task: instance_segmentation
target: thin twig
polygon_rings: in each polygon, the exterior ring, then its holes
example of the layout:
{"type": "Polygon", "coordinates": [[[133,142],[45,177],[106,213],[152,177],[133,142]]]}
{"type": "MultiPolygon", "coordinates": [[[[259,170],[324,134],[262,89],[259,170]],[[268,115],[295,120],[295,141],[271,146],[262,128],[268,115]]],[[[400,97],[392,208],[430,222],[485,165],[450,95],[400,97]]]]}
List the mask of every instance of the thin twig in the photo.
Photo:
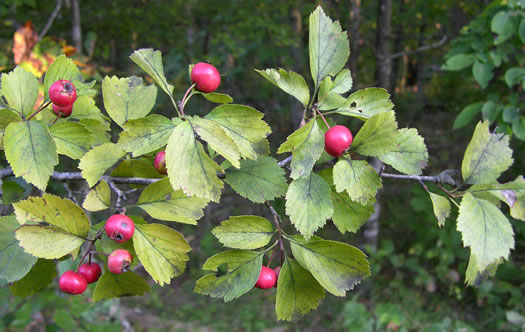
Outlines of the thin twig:
{"type": "Polygon", "coordinates": [[[55,8],[51,14],[46,24],[40,33],[38,37],[38,41],[41,41],[43,38],[45,36],[52,25],[54,20],[58,14],[61,8],[62,4],[62,0],[56,0],[56,4],[55,8]]]}
{"type": "Polygon", "coordinates": [[[284,258],[284,254],[285,252],[283,242],[283,233],[281,228],[280,225],[282,221],[280,216],[269,202],[264,203],[270,210],[272,214],[274,223],[278,232],[278,240],[281,253],[280,257],[281,265],[283,264],[284,258]]]}
{"type": "Polygon", "coordinates": [[[445,44],[448,39],[446,35],[442,37],[442,39],[437,42],[425,45],[413,50],[399,52],[391,55],[390,58],[393,59],[404,56],[426,51],[435,48],[437,48],[445,44]]]}
{"type": "Polygon", "coordinates": [[[442,182],[439,176],[425,176],[411,175],[399,174],[385,173],[381,173],[380,176],[386,178],[404,179],[409,180],[422,181],[427,182],[440,183],[442,182]]]}
{"type": "Polygon", "coordinates": [[[63,182],[63,185],[67,193],[69,198],[76,204],[78,205],[78,203],[76,198],[73,193],[73,192],[70,188],[67,182],[63,182]]]}
{"type": "Polygon", "coordinates": [[[125,193],[116,186],[114,182],[110,181],[108,181],[108,184],[113,191],[117,194],[117,199],[115,205],[115,209],[118,211],[122,210],[121,209],[121,204],[123,200],[127,200],[127,197],[125,193]]]}

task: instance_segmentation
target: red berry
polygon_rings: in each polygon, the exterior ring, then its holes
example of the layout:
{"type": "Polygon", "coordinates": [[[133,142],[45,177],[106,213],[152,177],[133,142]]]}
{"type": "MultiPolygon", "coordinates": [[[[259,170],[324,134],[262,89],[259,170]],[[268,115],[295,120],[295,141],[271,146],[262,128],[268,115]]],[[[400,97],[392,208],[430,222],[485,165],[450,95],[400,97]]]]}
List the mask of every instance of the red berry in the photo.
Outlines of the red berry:
{"type": "Polygon", "coordinates": [[[154,163],[154,167],[156,168],[159,173],[163,174],[167,174],[166,162],[165,157],[165,151],[161,151],[156,154],[156,155],[154,163]]]}
{"type": "Polygon", "coordinates": [[[62,117],[67,117],[71,115],[73,107],[73,104],[72,104],[68,106],[62,107],[55,104],[53,104],[52,107],[53,112],[57,115],[61,116],[62,117]]]}
{"type": "Polygon", "coordinates": [[[122,243],[129,240],[133,235],[135,228],[133,220],[126,216],[121,214],[117,214],[110,217],[107,221],[105,225],[105,230],[108,237],[119,243],[122,243]]]}
{"type": "Polygon", "coordinates": [[[336,125],[328,130],[325,134],[325,149],[327,153],[335,157],[341,156],[344,152],[351,144],[353,140],[352,134],[349,129],[344,126],[340,125],[336,125]]]}
{"type": "Polygon", "coordinates": [[[277,266],[277,267],[273,269],[276,274],[276,282],[274,287],[277,288],[277,285],[280,271],[281,267],[282,266],[277,266]]]}
{"type": "Polygon", "coordinates": [[[73,271],[69,270],[62,275],[59,280],[59,287],[63,292],[76,295],[82,293],[86,290],[87,286],[87,282],[84,276],[80,274],[73,271]]]}
{"type": "Polygon", "coordinates": [[[52,103],[58,106],[63,107],[69,106],[73,104],[77,97],[76,87],[68,80],[58,80],[51,85],[48,92],[49,93],[49,97],[52,103]]]}
{"type": "Polygon", "coordinates": [[[133,260],[131,254],[127,250],[123,249],[117,249],[112,252],[108,257],[108,267],[109,271],[115,274],[118,274],[129,271],[131,264],[133,260]]]}
{"type": "Polygon", "coordinates": [[[90,264],[86,263],[81,265],[78,269],[78,273],[82,275],[86,280],[88,284],[90,284],[97,281],[99,278],[102,272],[101,267],[96,263],[92,263],[90,264]]]}
{"type": "Polygon", "coordinates": [[[266,289],[273,288],[276,283],[277,279],[277,277],[275,271],[267,267],[263,266],[262,266],[260,274],[257,281],[255,285],[255,287],[262,289],[266,289]]]}
{"type": "Polygon", "coordinates": [[[195,64],[191,72],[191,81],[196,84],[196,89],[202,92],[208,93],[216,90],[219,86],[221,82],[221,78],[219,73],[217,69],[212,65],[207,63],[200,62],[195,64]]]}

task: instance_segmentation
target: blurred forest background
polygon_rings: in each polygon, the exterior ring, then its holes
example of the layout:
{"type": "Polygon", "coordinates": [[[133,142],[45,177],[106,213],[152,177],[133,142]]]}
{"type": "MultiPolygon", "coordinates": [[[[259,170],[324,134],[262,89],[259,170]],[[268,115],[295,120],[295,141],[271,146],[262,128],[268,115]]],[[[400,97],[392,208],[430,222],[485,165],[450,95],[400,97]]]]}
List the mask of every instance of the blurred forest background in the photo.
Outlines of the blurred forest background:
{"type": "MultiPolygon", "coordinates": [[[[400,127],[416,127],[429,148],[430,162],[424,174],[431,175],[447,169],[458,169],[477,120],[488,119],[497,130],[510,133],[515,163],[504,179],[511,180],[525,169],[525,117],[524,113],[525,61],[525,2],[517,0],[502,1],[472,0],[376,0],[279,1],[265,0],[115,0],[103,1],[59,0],[0,0],[0,72],[7,72],[19,65],[41,77],[55,57],[63,53],[72,57],[88,80],[96,79],[99,85],[105,75],[129,76],[140,71],[128,58],[134,49],[149,47],[161,50],[167,76],[180,97],[189,85],[188,64],[203,61],[213,63],[223,75],[219,91],[231,95],[237,103],[247,104],[265,113],[265,119],[272,127],[272,152],[299,124],[302,110],[299,102],[276,89],[253,70],[281,67],[309,77],[308,50],[308,15],[319,5],[348,32],[351,48],[349,67],[354,80],[354,90],[375,86],[385,87],[391,93],[400,127]]],[[[91,304],[88,296],[71,296],[60,294],[56,282],[40,294],[17,299],[8,292],[5,281],[0,280],[0,330],[13,331],[187,331],[516,331],[525,329],[525,224],[515,220],[516,246],[507,262],[500,266],[495,277],[485,279],[481,276],[476,287],[467,287],[463,280],[469,256],[453,221],[439,228],[433,214],[431,201],[418,183],[386,179],[380,195],[380,213],[358,234],[341,234],[332,226],[323,229],[331,238],[358,245],[369,253],[373,274],[366,282],[343,298],[327,296],[317,309],[296,323],[277,322],[274,314],[275,290],[253,290],[245,296],[229,303],[192,293],[194,282],[201,274],[202,261],[222,249],[209,230],[234,214],[254,214],[269,217],[268,211],[227,191],[219,204],[210,205],[198,226],[174,226],[186,235],[193,249],[187,271],[163,289],[155,285],[150,295],[91,304]]],[[[153,112],[173,116],[173,111],[166,96],[160,93],[153,112]]],[[[195,98],[188,107],[191,113],[201,114],[211,110],[212,104],[195,98]]],[[[346,118],[335,120],[357,131],[357,124],[346,118]]],[[[73,263],[65,261],[58,265],[64,271],[73,263]]],[[[64,189],[58,185],[50,189],[65,195],[64,189]]],[[[284,216],[284,203],[277,201],[276,205],[284,216]]],[[[0,166],[5,167],[5,158],[1,150],[0,166]]],[[[102,109],[101,92],[96,103],[102,109]]],[[[69,169],[77,166],[70,160],[69,169]]]]}

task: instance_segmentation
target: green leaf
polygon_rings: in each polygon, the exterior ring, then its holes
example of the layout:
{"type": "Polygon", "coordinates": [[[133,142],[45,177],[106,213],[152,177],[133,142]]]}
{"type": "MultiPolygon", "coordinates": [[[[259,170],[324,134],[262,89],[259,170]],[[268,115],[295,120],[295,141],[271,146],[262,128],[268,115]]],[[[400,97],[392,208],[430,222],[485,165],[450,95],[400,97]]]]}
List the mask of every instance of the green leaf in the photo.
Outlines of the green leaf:
{"type": "Polygon", "coordinates": [[[451,206],[449,201],[447,198],[437,194],[430,192],[428,192],[430,196],[433,206],[433,210],[436,217],[438,221],[438,224],[441,228],[444,224],[446,219],[450,216],[451,210],[451,206]]]}
{"type": "MultiPolygon", "coordinates": [[[[18,122],[22,120],[19,114],[7,108],[3,109],[0,106],[0,149],[4,149],[4,136],[5,130],[10,123],[14,122],[18,122]]],[[[1,103],[1,99],[0,97],[0,101],[1,103]]]]}
{"type": "Polygon", "coordinates": [[[253,108],[242,105],[229,104],[218,106],[205,116],[206,119],[213,121],[220,125],[225,132],[230,136],[237,145],[239,151],[244,158],[255,159],[260,155],[266,155],[269,151],[269,144],[265,137],[271,132],[270,127],[262,120],[263,114],[253,108]]]}
{"type": "Polygon", "coordinates": [[[226,175],[225,182],[229,184],[238,194],[256,203],[263,203],[285,195],[288,187],[285,176],[285,171],[278,165],[276,160],[270,157],[265,156],[261,156],[256,160],[242,160],[239,169],[229,168],[226,171],[226,175]]]}
{"type": "Polygon", "coordinates": [[[201,138],[205,140],[212,149],[223,156],[227,160],[235,167],[239,169],[241,155],[237,146],[233,140],[218,123],[202,118],[196,116],[191,119],[191,123],[195,131],[201,138]]]}
{"type": "Polygon", "coordinates": [[[509,139],[506,135],[489,132],[488,121],[478,123],[472,138],[465,152],[462,164],[462,175],[465,182],[471,184],[481,184],[494,182],[504,171],[508,169],[513,162],[512,155],[512,151],[509,147],[509,139]]]}
{"type": "Polygon", "coordinates": [[[441,67],[441,70],[450,71],[458,71],[463,69],[473,64],[475,60],[475,56],[472,54],[467,54],[461,53],[453,56],[447,59],[446,63],[441,67]]]}
{"type": "Polygon", "coordinates": [[[347,290],[353,289],[355,285],[365,278],[370,275],[370,267],[365,254],[357,248],[341,242],[323,240],[317,237],[312,238],[310,241],[306,241],[298,236],[294,236],[290,243],[293,254],[298,263],[311,273],[316,280],[329,292],[337,296],[345,296],[347,290]]]}
{"type": "Polygon", "coordinates": [[[287,257],[281,268],[277,285],[276,307],[277,320],[295,321],[306,314],[311,310],[316,309],[323,298],[325,293],[323,288],[315,279],[310,272],[306,270],[293,259],[287,257]]]}
{"type": "Polygon", "coordinates": [[[491,264],[484,268],[480,268],[478,264],[478,260],[475,255],[471,251],[469,262],[467,267],[466,274],[465,283],[469,286],[475,285],[479,286],[480,281],[483,281],[484,279],[495,275],[498,266],[503,260],[499,260],[491,264]]]}
{"type": "Polygon", "coordinates": [[[320,6],[310,15],[309,22],[309,43],[310,69],[315,86],[318,87],[322,80],[328,75],[335,76],[344,66],[349,56],[350,51],[347,33],[342,30],[340,25],[337,21],[333,22],[324,12],[320,6]]]}
{"type": "Polygon", "coordinates": [[[22,225],[16,232],[16,236],[25,252],[40,258],[53,259],[58,259],[79,249],[86,239],[65,231],[54,226],[26,225],[22,225]]]}
{"type": "Polygon", "coordinates": [[[394,106],[389,97],[390,97],[389,93],[384,89],[380,88],[366,88],[352,93],[347,99],[345,104],[333,112],[335,112],[342,115],[354,117],[365,120],[379,113],[391,111],[394,106]]]}
{"type": "Polygon", "coordinates": [[[331,217],[334,211],[330,195],[330,185],[318,175],[312,172],[308,177],[296,179],[290,185],[286,197],[286,214],[290,217],[290,221],[303,236],[308,239],[313,235],[316,230],[324,225],[327,219],[331,217]]]}
{"type": "MultiPolygon", "coordinates": [[[[111,176],[120,177],[138,177],[152,179],[160,179],[165,177],[157,171],[153,165],[151,161],[148,161],[136,159],[126,159],[121,161],[117,167],[111,172],[111,176]]],[[[130,185],[131,187],[138,188],[142,188],[144,185],[130,185]]]]}
{"type": "Polygon", "coordinates": [[[34,108],[38,97],[38,82],[34,75],[26,71],[18,65],[13,71],[8,74],[1,74],[1,85],[3,94],[9,106],[23,115],[28,116],[34,112],[34,108]]]}
{"type": "Polygon", "coordinates": [[[97,106],[95,105],[95,101],[91,98],[84,96],[79,96],[73,105],[73,109],[71,115],[67,120],[76,119],[80,121],[89,119],[98,121],[106,124],[107,132],[109,129],[109,124],[106,119],[107,119],[97,106]]]}
{"type": "Polygon", "coordinates": [[[102,83],[102,89],[104,105],[107,112],[116,124],[121,126],[129,120],[142,118],[148,114],[154,106],[157,94],[157,89],[154,85],[144,86],[141,78],[135,76],[124,78],[112,77],[106,76],[102,83]]]}
{"type": "Polygon", "coordinates": [[[33,184],[41,190],[45,190],[49,179],[53,171],[55,165],[58,164],[58,157],[56,151],[56,147],[46,125],[40,121],[29,121],[27,122],[13,122],[9,124],[5,132],[4,142],[4,146],[6,157],[13,170],[15,175],[23,177],[26,181],[33,184]]]}
{"type": "Polygon", "coordinates": [[[525,18],[522,18],[521,22],[518,29],[518,35],[522,43],[525,44],[525,18]]]}
{"type": "Polygon", "coordinates": [[[164,74],[164,69],[162,63],[162,56],[160,51],[155,51],[152,49],[140,49],[135,51],[130,55],[130,59],[138,65],[142,69],[148,74],[152,77],[159,86],[164,91],[170,96],[172,96],[173,90],[174,87],[168,83],[166,78],[164,74]]]}
{"type": "Polygon", "coordinates": [[[89,211],[99,211],[111,208],[110,202],[111,204],[111,192],[109,186],[107,182],[102,179],[96,186],[89,191],[84,200],[83,204],[83,208],[89,211]]]}
{"type": "Polygon", "coordinates": [[[331,110],[339,108],[347,102],[346,98],[342,96],[338,93],[331,91],[334,87],[334,83],[329,75],[323,79],[319,88],[317,107],[320,110],[331,110]]]}
{"type": "Polygon", "coordinates": [[[111,143],[107,143],[95,147],[86,153],[80,160],[79,167],[82,171],[82,176],[88,182],[89,187],[93,187],[110,167],[117,163],[121,158],[125,156],[126,152],[121,149],[118,145],[111,143]]]}
{"type": "Polygon", "coordinates": [[[194,292],[199,294],[208,295],[214,298],[223,298],[225,302],[230,301],[244,294],[253,288],[260,274],[262,263],[263,253],[241,250],[229,250],[215,255],[206,260],[203,266],[204,270],[218,271],[219,265],[227,264],[227,271],[219,277],[213,274],[208,274],[197,280],[194,292]]]}
{"type": "Polygon", "coordinates": [[[316,120],[315,119],[310,121],[304,126],[300,128],[290,135],[285,142],[281,144],[277,153],[292,152],[292,160],[291,165],[292,171],[290,175],[294,180],[301,177],[308,177],[312,170],[314,165],[321,155],[324,149],[324,134],[316,120]]]}
{"type": "Polygon", "coordinates": [[[398,134],[396,138],[396,145],[391,152],[379,156],[380,160],[402,173],[412,175],[419,175],[422,173],[422,169],[426,167],[429,157],[426,145],[424,143],[424,139],[418,133],[416,129],[410,128],[411,129],[404,128],[397,130],[398,134]]]}
{"type": "Polygon", "coordinates": [[[12,181],[3,180],[1,188],[2,192],[2,197],[0,203],[6,205],[14,203],[22,199],[25,193],[25,189],[16,182],[12,181]]]}
{"type": "Polygon", "coordinates": [[[491,31],[499,36],[494,40],[494,45],[498,45],[501,44],[510,38],[515,32],[517,28],[518,24],[518,17],[513,14],[515,13],[508,11],[500,11],[492,18],[491,25],[491,31]]]}
{"type": "Polygon", "coordinates": [[[143,295],[147,292],[151,292],[151,287],[148,282],[136,274],[130,271],[120,274],[115,274],[108,272],[104,273],[97,282],[93,294],[92,301],[95,302],[106,299],[129,296],[143,295]]]}
{"type": "Polygon", "coordinates": [[[8,283],[18,280],[25,276],[33,266],[37,260],[37,258],[23,251],[18,242],[15,236],[15,230],[20,226],[15,217],[13,216],[6,216],[4,217],[0,217],[0,278],[6,279],[8,283]]]}
{"type": "Polygon", "coordinates": [[[21,279],[15,282],[9,286],[10,291],[14,296],[26,297],[35,294],[52,283],[56,275],[56,266],[54,262],[49,260],[39,259],[36,263],[26,275],[21,279]]]}
{"type": "Polygon", "coordinates": [[[213,229],[212,232],[215,236],[224,246],[237,249],[256,249],[267,245],[275,232],[271,223],[266,218],[255,216],[234,216],[229,219],[224,221],[218,226],[213,229]]]}
{"type": "Polygon", "coordinates": [[[169,178],[164,179],[149,185],[142,193],[137,203],[137,206],[147,212],[153,218],[161,220],[174,221],[189,224],[196,224],[196,221],[203,216],[203,210],[207,204],[206,200],[196,197],[188,197],[180,190],[174,191],[169,182],[169,178]]]}
{"type": "Polygon", "coordinates": [[[512,105],[506,105],[503,110],[503,112],[502,117],[504,122],[511,123],[515,118],[519,117],[519,110],[516,106],[512,105]]]}
{"type": "Polygon", "coordinates": [[[477,61],[476,61],[473,66],[472,70],[474,79],[478,82],[482,89],[485,89],[494,76],[494,75],[493,71],[494,67],[492,64],[488,63],[484,63],[477,61]]]}
{"type": "Polygon", "coordinates": [[[200,94],[206,99],[214,103],[223,104],[227,104],[233,102],[233,101],[232,97],[226,94],[218,93],[212,92],[214,93],[207,93],[197,92],[200,94]]]}
{"type": "Polygon", "coordinates": [[[337,75],[334,80],[333,85],[331,88],[331,92],[337,93],[338,94],[342,94],[347,92],[350,91],[353,85],[353,80],[350,71],[347,69],[342,69],[337,75]]]}
{"type": "Polygon", "coordinates": [[[344,235],[346,231],[356,233],[360,228],[370,217],[374,211],[374,207],[373,202],[369,201],[365,205],[352,201],[349,195],[345,192],[337,193],[334,187],[331,194],[331,197],[334,208],[334,212],[332,218],[333,221],[338,230],[344,235]]]}
{"type": "Polygon", "coordinates": [[[153,114],[144,118],[135,120],[130,120],[123,126],[124,130],[120,135],[118,143],[119,147],[128,152],[132,152],[133,156],[136,157],[159,149],[167,144],[169,138],[173,131],[174,125],[169,119],[160,115],[153,114]]]}
{"type": "Polygon", "coordinates": [[[381,179],[373,167],[363,160],[354,160],[343,158],[338,161],[334,167],[333,176],[335,187],[337,192],[341,192],[346,190],[352,200],[362,204],[367,204],[368,201],[373,198],[382,185],[381,179]]]}
{"type": "Polygon", "coordinates": [[[16,216],[20,224],[24,224],[28,222],[44,222],[56,226],[65,231],[81,237],[86,237],[89,231],[89,221],[84,211],[77,205],[70,200],[59,197],[45,192],[42,197],[30,197],[26,200],[13,204],[16,216]]]}
{"type": "Polygon", "coordinates": [[[498,119],[502,109],[503,108],[501,104],[497,104],[493,101],[492,100],[488,100],[483,104],[482,111],[482,116],[483,120],[487,120],[489,121],[489,125],[491,124],[498,119]]]}
{"type": "Polygon", "coordinates": [[[287,71],[281,68],[277,69],[255,70],[262,76],[285,92],[294,97],[305,107],[309,104],[310,94],[308,86],[306,82],[302,76],[292,71],[287,71]]]}
{"type": "Polygon", "coordinates": [[[218,202],[220,197],[223,186],[223,182],[217,177],[216,173],[223,170],[205,153],[201,143],[197,141],[194,131],[189,121],[185,121],[174,129],[168,141],[166,152],[166,162],[171,185],[175,190],[182,189],[186,195],[192,196],[194,195],[201,198],[218,202]]]}
{"type": "Polygon", "coordinates": [[[519,140],[525,141],[525,116],[521,116],[515,118],[512,123],[512,131],[516,138],[521,139],[519,140]]]}
{"type": "Polygon", "coordinates": [[[397,139],[397,123],[395,119],[395,115],[393,111],[389,111],[375,115],[366,121],[355,137],[351,146],[351,150],[367,156],[380,156],[395,150],[397,139]]]}
{"type": "Polygon", "coordinates": [[[61,122],[55,124],[49,128],[50,133],[54,140],[56,145],[57,153],[68,156],[73,159],[80,159],[91,147],[92,141],[92,134],[85,126],[77,122],[71,122],[61,122]]]}
{"type": "MultiPolygon", "coordinates": [[[[44,95],[46,100],[49,97],[48,92],[51,85],[58,80],[67,80],[72,81],[74,85],[76,81],[83,82],[83,78],[80,71],[70,58],[68,58],[64,55],[60,55],[60,56],[56,58],[47,71],[44,80],[44,95]]],[[[78,89],[80,87],[74,86],[78,89]]]]}
{"type": "Polygon", "coordinates": [[[481,110],[484,103],[478,102],[470,104],[463,108],[463,110],[459,113],[454,122],[453,126],[453,130],[459,129],[469,124],[473,119],[481,110]]]}
{"type": "Polygon", "coordinates": [[[518,67],[514,67],[509,69],[505,72],[505,73],[504,77],[505,81],[509,88],[513,88],[512,87],[525,79],[525,68],[518,67]]]}
{"type": "Polygon", "coordinates": [[[482,269],[502,258],[506,259],[510,253],[510,249],[514,249],[514,235],[511,224],[499,209],[494,205],[488,201],[474,197],[471,193],[466,193],[463,197],[459,210],[457,228],[462,234],[463,245],[471,248],[472,252],[476,257],[478,267],[482,269]]]}
{"type": "Polygon", "coordinates": [[[146,270],[152,277],[155,282],[162,286],[166,283],[169,283],[172,278],[183,273],[185,268],[186,263],[189,259],[187,253],[192,250],[188,243],[180,233],[166,226],[158,224],[147,224],[143,225],[136,225],[133,240],[134,247],[140,261],[146,270]]]}

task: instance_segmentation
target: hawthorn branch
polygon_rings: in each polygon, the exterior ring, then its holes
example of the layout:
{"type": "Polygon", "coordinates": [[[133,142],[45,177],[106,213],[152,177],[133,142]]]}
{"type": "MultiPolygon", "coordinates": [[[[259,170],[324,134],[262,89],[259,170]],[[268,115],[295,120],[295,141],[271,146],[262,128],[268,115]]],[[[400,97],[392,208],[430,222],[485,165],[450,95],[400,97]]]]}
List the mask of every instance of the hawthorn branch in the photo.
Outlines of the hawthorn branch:
{"type": "Polygon", "coordinates": [[[121,208],[121,204],[123,200],[127,200],[127,197],[125,193],[116,186],[114,182],[110,181],[108,181],[108,184],[111,189],[117,194],[117,199],[115,205],[116,211],[117,209],[120,213],[121,208]]]}
{"type": "Polygon", "coordinates": [[[387,178],[400,179],[417,181],[421,183],[424,182],[431,182],[437,184],[441,183],[445,184],[456,185],[456,181],[450,176],[450,172],[444,171],[438,175],[432,176],[426,176],[398,174],[386,173],[383,172],[379,174],[382,177],[387,178]]]}

